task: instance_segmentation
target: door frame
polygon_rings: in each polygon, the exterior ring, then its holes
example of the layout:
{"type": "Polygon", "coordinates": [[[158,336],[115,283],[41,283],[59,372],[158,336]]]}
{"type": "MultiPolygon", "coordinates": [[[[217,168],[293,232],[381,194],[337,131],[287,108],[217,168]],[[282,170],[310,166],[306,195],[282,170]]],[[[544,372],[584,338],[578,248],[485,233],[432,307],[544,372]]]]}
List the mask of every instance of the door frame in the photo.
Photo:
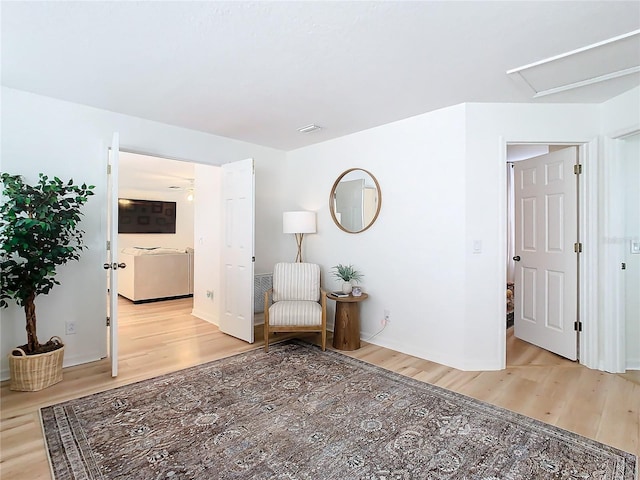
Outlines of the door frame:
{"type": "Polygon", "coordinates": [[[108,245],[107,252],[107,291],[107,302],[108,354],[111,360],[111,377],[117,377],[119,356],[118,301],[118,237],[117,224],[119,190],[118,181],[119,158],[120,152],[119,133],[114,131],[111,145],[108,150],[107,177],[107,241],[108,245]]]}
{"type": "MultiPolygon", "coordinates": [[[[170,156],[155,152],[151,154],[149,151],[126,147],[120,144],[119,148],[119,152],[154,157],[165,160],[176,161],[219,168],[222,166],[199,162],[179,157],[170,156]]],[[[120,335],[119,330],[116,329],[115,334],[117,342],[120,335]]],[[[207,319],[202,320],[207,321],[217,326],[216,323],[207,319]]],[[[116,257],[117,262],[117,252],[112,252],[116,257]]],[[[116,300],[116,310],[118,307],[118,303],[116,300]]],[[[119,195],[119,183],[117,195],[119,195]]],[[[118,295],[116,291],[116,298],[118,295]]],[[[194,296],[195,298],[195,291],[194,296]]]]}
{"type": "Polygon", "coordinates": [[[620,263],[624,260],[627,246],[624,241],[617,241],[625,237],[624,204],[624,198],[623,191],[618,187],[622,184],[624,174],[622,150],[622,143],[626,137],[640,133],[640,125],[624,130],[613,132],[604,137],[603,156],[605,160],[602,165],[602,200],[603,210],[608,214],[603,216],[602,227],[603,238],[608,241],[603,242],[601,257],[602,273],[602,311],[604,316],[613,320],[607,327],[608,334],[604,339],[602,369],[606,371],[620,373],[626,371],[627,364],[626,351],[626,340],[625,285],[626,279],[620,267],[620,263]]]}
{"type": "MultiPolygon", "coordinates": [[[[497,168],[497,173],[501,187],[500,192],[507,192],[506,164],[507,160],[507,145],[516,144],[571,145],[578,145],[579,164],[584,165],[579,184],[578,199],[579,218],[578,223],[579,240],[585,247],[580,255],[578,278],[579,283],[578,298],[578,312],[583,327],[578,336],[578,362],[590,368],[601,369],[598,360],[599,354],[598,343],[600,339],[600,329],[604,325],[618,320],[606,318],[600,323],[598,294],[586,295],[582,292],[598,292],[598,206],[599,202],[598,187],[598,159],[599,143],[598,138],[581,139],[562,141],[549,141],[517,139],[509,139],[499,137],[500,145],[497,168]]],[[[507,255],[507,202],[506,193],[500,196],[499,213],[501,215],[498,250],[500,284],[497,294],[501,312],[498,344],[502,361],[502,368],[506,368],[506,305],[504,293],[506,282],[505,260],[507,255]]]]}

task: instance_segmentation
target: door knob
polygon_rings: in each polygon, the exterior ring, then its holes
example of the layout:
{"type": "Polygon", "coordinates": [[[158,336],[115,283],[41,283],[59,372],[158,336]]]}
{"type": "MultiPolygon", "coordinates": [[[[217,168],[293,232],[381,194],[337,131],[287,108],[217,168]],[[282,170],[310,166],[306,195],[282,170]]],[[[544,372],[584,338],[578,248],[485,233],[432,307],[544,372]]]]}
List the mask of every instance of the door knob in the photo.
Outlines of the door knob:
{"type": "Polygon", "coordinates": [[[113,264],[105,263],[103,264],[103,268],[107,270],[110,269],[116,270],[119,268],[121,269],[126,268],[126,264],[122,262],[123,263],[118,263],[114,262],[113,264]]]}
{"type": "Polygon", "coordinates": [[[521,260],[520,256],[514,256],[513,259],[514,261],[519,262],[521,260]]]}

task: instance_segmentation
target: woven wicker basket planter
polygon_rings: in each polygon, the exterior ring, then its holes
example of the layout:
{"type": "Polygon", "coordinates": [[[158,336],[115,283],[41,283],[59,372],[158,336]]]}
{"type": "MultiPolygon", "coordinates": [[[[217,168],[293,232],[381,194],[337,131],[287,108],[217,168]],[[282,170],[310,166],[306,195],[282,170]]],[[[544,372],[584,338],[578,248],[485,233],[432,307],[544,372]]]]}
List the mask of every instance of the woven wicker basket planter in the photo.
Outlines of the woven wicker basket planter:
{"type": "Polygon", "coordinates": [[[26,355],[22,349],[18,348],[14,349],[9,356],[10,376],[10,390],[21,391],[38,391],[57,383],[62,380],[62,368],[64,353],[64,345],[59,337],[52,337],[50,341],[55,341],[63,346],[56,350],[46,353],[31,355],[26,355]]]}

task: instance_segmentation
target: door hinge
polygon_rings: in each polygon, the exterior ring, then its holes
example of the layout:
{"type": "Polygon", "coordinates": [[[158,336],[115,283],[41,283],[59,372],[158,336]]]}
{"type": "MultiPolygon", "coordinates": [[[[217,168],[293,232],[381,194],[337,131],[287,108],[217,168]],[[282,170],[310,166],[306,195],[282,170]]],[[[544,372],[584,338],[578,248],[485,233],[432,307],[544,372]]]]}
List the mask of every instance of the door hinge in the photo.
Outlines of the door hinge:
{"type": "Polygon", "coordinates": [[[255,256],[252,257],[252,262],[255,263],[255,256]]]}
{"type": "Polygon", "coordinates": [[[577,253],[581,253],[582,251],[582,244],[581,242],[578,242],[574,243],[574,252],[577,253]]]}
{"type": "Polygon", "coordinates": [[[578,321],[577,321],[575,322],[574,323],[574,330],[580,332],[582,331],[582,322],[578,321]]]}
{"type": "Polygon", "coordinates": [[[107,164],[107,174],[110,175],[112,171],[112,167],[111,164],[107,164]]]}
{"type": "Polygon", "coordinates": [[[106,243],[106,250],[109,251],[111,250],[111,244],[110,240],[107,240],[106,243]]]}
{"type": "Polygon", "coordinates": [[[583,170],[582,165],[580,164],[575,164],[574,167],[574,174],[578,175],[581,174],[582,174],[583,170]]]}
{"type": "Polygon", "coordinates": [[[111,324],[111,320],[109,316],[107,316],[106,319],[106,325],[108,328],[111,324]]]}
{"type": "Polygon", "coordinates": [[[627,263],[623,262],[621,264],[621,270],[626,270],[626,264],[627,263]]]}

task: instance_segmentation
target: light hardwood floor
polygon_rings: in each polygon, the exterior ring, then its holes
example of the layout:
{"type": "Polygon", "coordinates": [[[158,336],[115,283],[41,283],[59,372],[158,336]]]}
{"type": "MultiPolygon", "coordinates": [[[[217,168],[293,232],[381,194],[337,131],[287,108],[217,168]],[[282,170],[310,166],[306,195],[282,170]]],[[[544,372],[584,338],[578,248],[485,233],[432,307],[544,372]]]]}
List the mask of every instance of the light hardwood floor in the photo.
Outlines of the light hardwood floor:
{"type": "MultiPolygon", "coordinates": [[[[465,372],[366,343],[359,350],[345,354],[399,373],[455,391],[541,420],[638,455],[640,451],[640,387],[637,374],[615,375],[591,370],[518,340],[509,332],[507,340],[507,370],[492,372],[465,372]]],[[[108,359],[65,369],[63,382],[39,392],[13,392],[8,390],[8,382],[3,382],[0,389],[0,479],[51,479],[38,413],[40,407],[105,390],[255,348],[261,345],[261,340],[250,345],[220,333],[216,327],[191,316],[191,299],[182,299],[139,305],[122,299],[120,310],[120,352],[119,375],[115,380],[110,375],[110,364],[108,359]]],[[[261,327],[256,329],[256,340],[262,337],[261,327]]]]}

